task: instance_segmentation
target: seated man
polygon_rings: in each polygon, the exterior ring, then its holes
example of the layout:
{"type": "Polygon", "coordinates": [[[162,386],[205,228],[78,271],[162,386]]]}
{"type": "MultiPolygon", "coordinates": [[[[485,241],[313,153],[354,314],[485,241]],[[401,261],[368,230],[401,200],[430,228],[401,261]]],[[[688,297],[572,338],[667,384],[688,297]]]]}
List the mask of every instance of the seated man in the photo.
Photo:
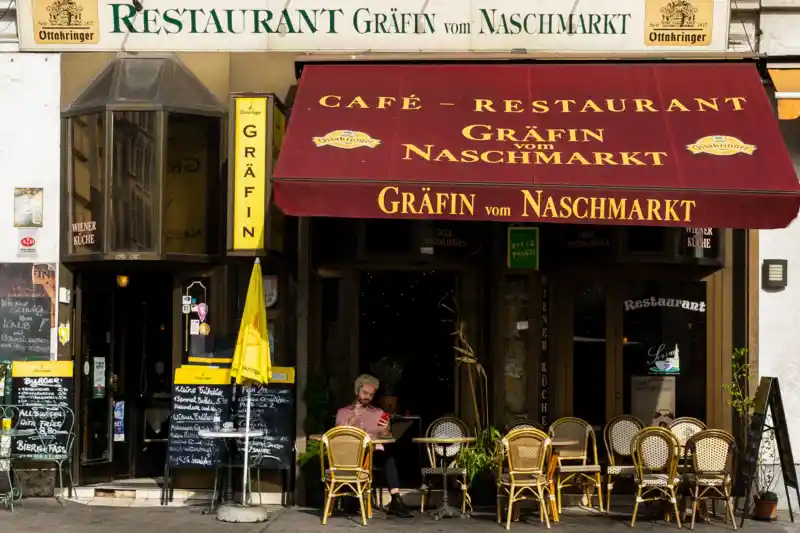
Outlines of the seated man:
{"type": "MultiPolygon", "coordinates": [[[[373,438],[390,436],[389,424],[382,410],[371,405],[374,396],[379,386],[379,380],[373,376],[364,373],[355,380],[355,388],[356,400],[351,404],[338,410],[336,417],[336,426],[354,426],[362,429],[373,438]]],[[[407,517],[411,516],[399,494],[399,480],[398,471],[394,459],[386,451],[382,445],[376,445],[373,460],[375,464],[383,469],[391,497],[389,512],[399,517],[407,517]]]]}

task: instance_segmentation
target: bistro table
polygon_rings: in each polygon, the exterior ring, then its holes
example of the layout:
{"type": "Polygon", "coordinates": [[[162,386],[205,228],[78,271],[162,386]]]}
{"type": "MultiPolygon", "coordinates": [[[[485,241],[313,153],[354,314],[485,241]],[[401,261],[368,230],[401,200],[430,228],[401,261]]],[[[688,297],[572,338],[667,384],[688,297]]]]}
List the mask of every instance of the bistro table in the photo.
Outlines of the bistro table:
{"type": "MultiPolygon", "coordinates": [[[[550,493],[551,513],[553,522],[559,522],[560,520],[555,491],[556,489],[554,480],[558,470],[560,452],[559,448],[580,445],[581,441],[575,439],[553,438],[550,442],[551,452],[547,475],[550,493]]],[[[598,486],[598,490],[602,490],[598,486]]]]}
{"type": "MultiPolygon", "coordinates": [[[[13,512],[14,504],[21,502],[22,497],[21,490],[14,485],[14,481],[16,474],[12,466],[11,442],[8,442],[9,450],[8,454],[3,454],[0,449],[0,461],[7,461],[8,492],[4,493],[0,493],[0,501],[9,509],[13,512]]],[[[0,429],[0,439],[8,438],[34,436],[38,432],[34,429],[0,429]]],[[[1,441],[0,446],[4,446],[1,441]]]]}
{"type": "MultiPolygon", "coordinates": [[[[261,437],[265,433],[261,430],[251,430],[247,432],[242,429],[223,429],[214,431],[204,430],[198,432],[199,437],[205,439],[224,439],[228,442],[232,440],[261,437]]],[[[230,460],[228,466],[227,485],[228,491],[223,492],[222,496],[228,501],[233,501],[232,463],[230,460]],[[230,497],[227,496],[230,490],[230,497]]],[[[247,487],[242,487],[242,505],[247,505],[247,487]]],[[[213,509],[215,502],[211,501],[211,509],[213,509]]],[[[242,466],[247,469],[247,464],[242,466]]]]}
{"type": "Polygon", "coordinates": [[[466,519],[466,515],[459,509],[449,506],[448,495],[447,475],[448,473],[448,459],[446,450],[453,446],[466,444],[476,442],[476,437],[420,437],[418,438],[413,438],[412,442],[420,444],[431,444],[440,446],[446,449],[442,459],[443,495],[442,501],[438,508],[432,513],[435,520],[448,517],[451,518],[458,515],[466,519]]]}

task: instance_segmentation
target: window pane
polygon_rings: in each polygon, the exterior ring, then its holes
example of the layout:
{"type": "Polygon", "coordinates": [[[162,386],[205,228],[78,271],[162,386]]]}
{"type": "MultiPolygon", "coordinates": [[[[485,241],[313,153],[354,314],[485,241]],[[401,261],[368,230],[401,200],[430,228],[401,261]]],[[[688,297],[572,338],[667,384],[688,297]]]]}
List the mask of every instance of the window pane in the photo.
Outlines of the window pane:
{"type": "Polygon", "coordinates": [[[670,415],[675,417],[690,416],[705,421],[706,365],[706,288],[704,282],[652,281],[630,284],[623,301],[624,369],[625,390],[624,409],[648,424],[662,416],[670,415]]]}
{"type": "Polygon", "coordinates": [[[606,368],[606,290],[601,284],[594,284],[577,288],[574,302],[573,359],[573,406],[574,416],[584,419],[593,425],[601,425],[605,424],[606,368]]]}
{"type": "Polygon", "coordinates": [[[652,227],[631,227],[627,229],[627,252],[636,254],[641,253],[647,254],[650,253],[662,253],[665,251],[668,237],[668,230],[664,228],[652,227]]]}
{"type": "Polygon", "coordinates": [[[105,184],[103,179],[105,155],[105,123],[103,113],[68,118],[71,153],[70,158],[70,171],[71,211],[69,250],[69,254],[85,254],[102,251],[103,226],[105,218],[104,203],[105,184]]]}
{"type": "Polygon", "coordinates": [[[682,230],[682,237],[681,250],[684,257],[695,259],[720,259],[721,255],[721,246],[724,233],[718,229],[710,228],[686,228],[682,230]]]}
{"type": "Polygon", "coordinates": [[[212,253],[210,247],[218,234],[214,230],[213,241],[208,230],[217,228],[219,224],[207,223],[216,219],[216,211],[210,213],[208,198],[214,193],[211,189],[218,180],[218,169],[215,154],[219,152],[216,136],[218,120],[206,117],[177,114],[170,114],[168,118],[167,135],[167,171],[164,184],[164,253],[201,254],[212,253]]]}
{"type": "Polygon", "coordinates": [[[154,222],[156,205],[158,144],[156,138],[157,122],[157,112],[114,112],[113,117],[113,132],[112,197],[110,218],[113,222],[111,249],[115,251],[155,252],[154,222]]]}

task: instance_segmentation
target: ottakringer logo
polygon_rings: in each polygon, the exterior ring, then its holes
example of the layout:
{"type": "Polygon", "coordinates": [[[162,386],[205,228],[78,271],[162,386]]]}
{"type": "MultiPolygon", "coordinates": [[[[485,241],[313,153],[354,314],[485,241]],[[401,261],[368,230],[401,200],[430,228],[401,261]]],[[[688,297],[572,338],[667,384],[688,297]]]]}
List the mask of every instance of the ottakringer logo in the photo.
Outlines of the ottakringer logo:
{"type": "Polygon", "coordinates": [[[713,24],[714,0],[646,0],[645,15],[645,42],[646,46],[669,47],[707,47],[711,45],[713,24]]]}
{"type": "Polygon", "coordinates": [[[750,155],[757,149],[755,145],[747,144],[734,137],[722,135],[715,135],[713,136],[707,136],[699,139],[694,143],[686,146],[687,150],[695,155],[704,153],[709,155],[722,156],[728,156],[735,155],[740,153],[750,155]]]}
{"type": "Polygon", "coordinates": [[[95,44],[99,42],[98,0],[33,0],[34,38],[37,44],[47,44],[70,45],[77,44],[95,44]]]}
{"type": "Polygon", "coordinates": [[[379,145],[381,141],[373,138],[366,133],[357,131],[347,130],[335,130],[321,137],[313,137],[313,142],[317,147],[330,146],[348,150],[363,147],[374,148],[379,145]]]}

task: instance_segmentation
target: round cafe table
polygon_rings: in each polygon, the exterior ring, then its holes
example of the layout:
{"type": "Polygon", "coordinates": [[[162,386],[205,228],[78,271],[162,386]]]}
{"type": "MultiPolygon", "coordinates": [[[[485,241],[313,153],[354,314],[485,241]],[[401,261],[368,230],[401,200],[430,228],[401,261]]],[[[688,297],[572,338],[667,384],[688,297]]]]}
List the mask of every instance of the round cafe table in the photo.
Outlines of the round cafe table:
{"type": "MultiPolygon", "coordinates": [[[[450,506],[448,499],[447,481],[448,469],[448,461],[446,449],[442,459],[443,496],[441,504],[432,514],[435,520],[448,517],[451,518],[457,515],[463,518],[466,516],[460,510],[450,506]]],[[[420,444],[431,444],[440,446],[447,449],[456,445],[461,445],[475,442],[476,437],[420,437],[418,438],[413,438],[412,442],[420,444]]]]}
{"type": "MultiPolygon", "coordinates": [[[[229,446],[231,440],[262,437],[265,433],[261,430],[250,430],[246,433],[244,429],[222,429],[218,430],[202,430],[198,431],[198,436],[203,439],[222,439],[226,441],[226,446],[229,446]]],[[[222,482],[227,484],[227,489],[221,493],[221,500],[226,500],[231,501],[234,499],[233,490],[232,473],[233,471],[232,464],[228,463],[227,480],[222,482]]],[[[242,487],[242,505],[247,506],[247,487],[242,487]]],[[[212,501],[210,511],[214,508],[216,502],[212,501]]],[[[245,469],[249,465],[243,465],[245,469]]]]}
{"type": "Polygon", "coordinates": [[[547,478],[551,495],[550,501],[551,505],[551,513],[553,522],[560,522],[555,492],[555,477],[558,469],[560,448],[580,445],[582,442],[576,439],[552,438],[550,442],[551,451],[550,460],[547,473],[547,478]]]}

